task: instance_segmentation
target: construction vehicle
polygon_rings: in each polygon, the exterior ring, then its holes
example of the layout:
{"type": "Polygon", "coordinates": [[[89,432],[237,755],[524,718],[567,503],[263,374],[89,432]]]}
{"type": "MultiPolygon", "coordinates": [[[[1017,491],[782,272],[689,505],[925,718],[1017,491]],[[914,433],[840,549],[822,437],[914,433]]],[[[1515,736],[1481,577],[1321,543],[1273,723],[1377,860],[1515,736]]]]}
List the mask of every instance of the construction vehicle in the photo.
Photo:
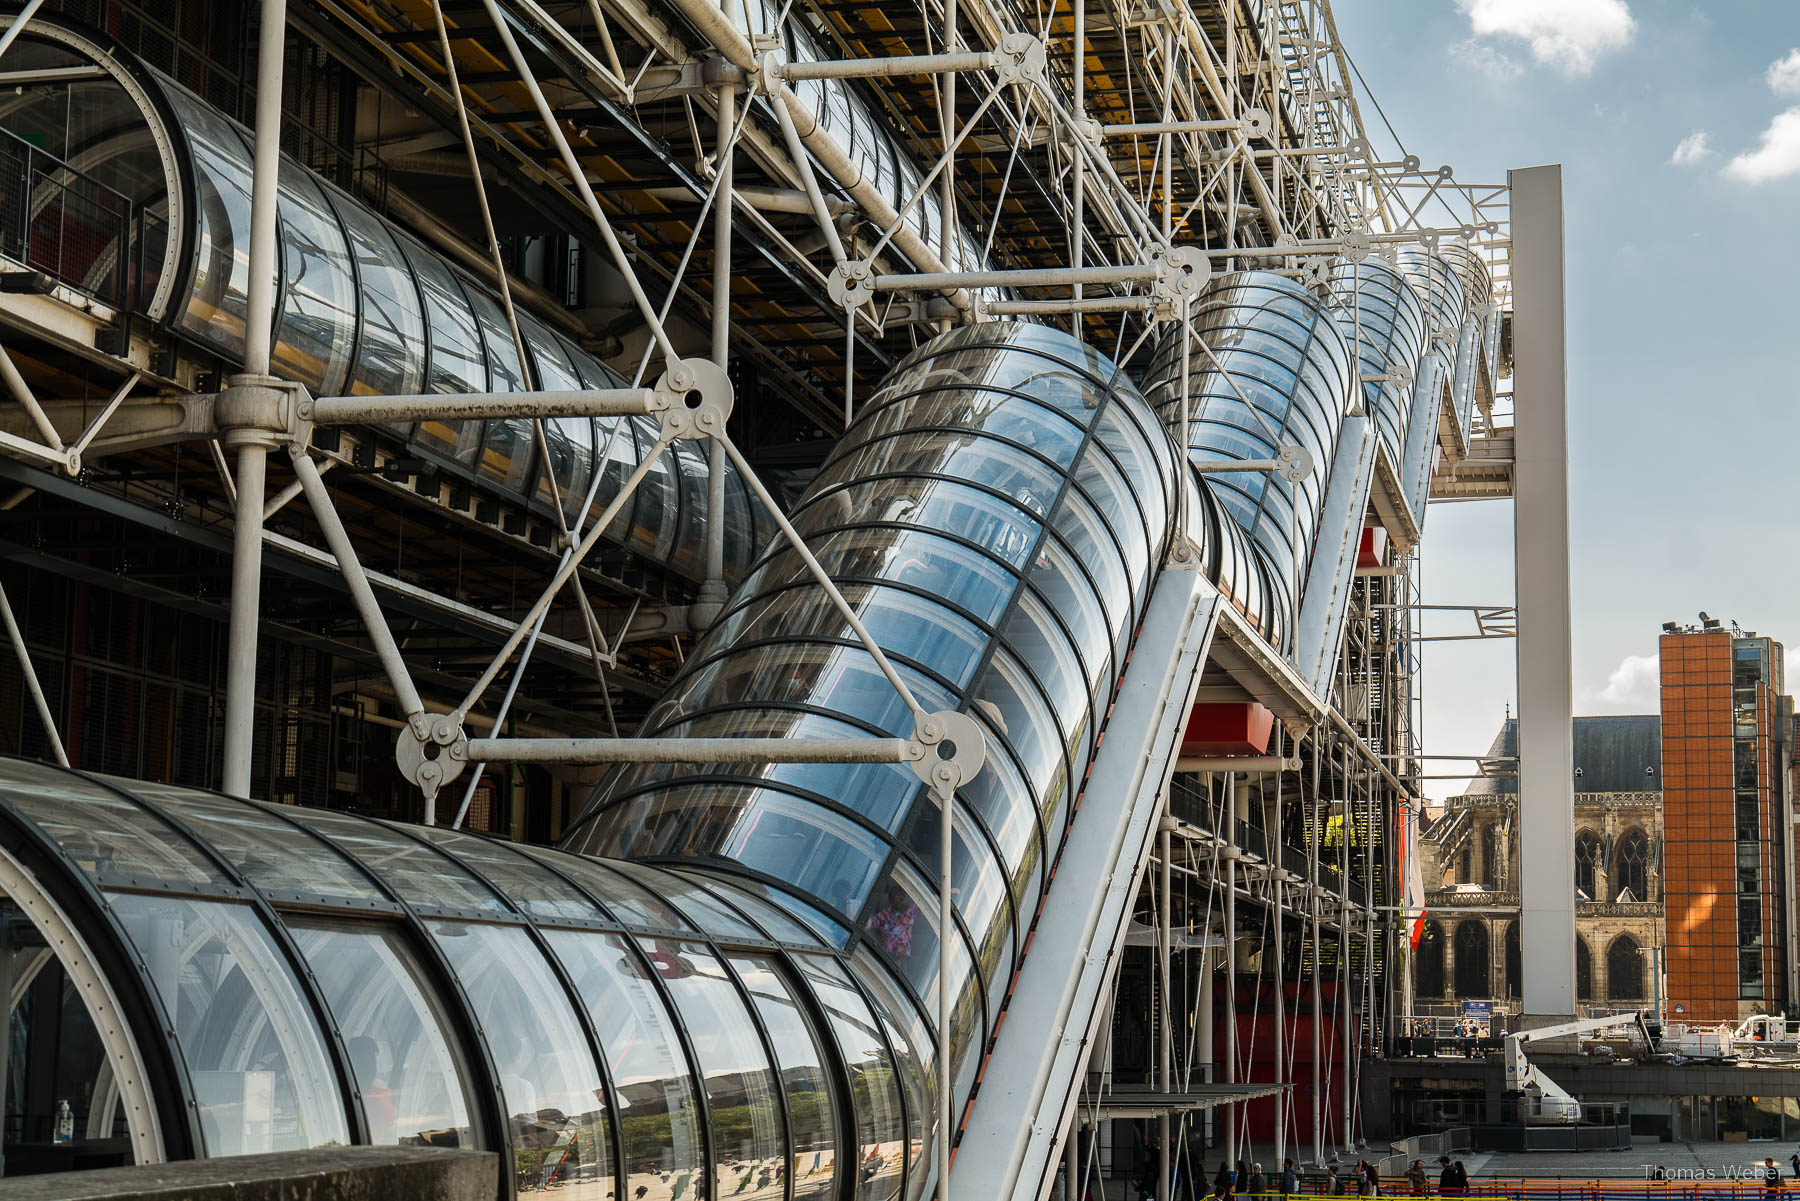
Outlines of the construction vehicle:
{"type": "Polygon", "coordinates": [[[1520,1117],[1528,1124],[1576,1124],[1580,1118],[1580,1102],[1529,1060],[1525,1053],[1525,1043],[1619,1029],[1634,1031],[1642,1040],[1647,1053],[1655,1053],[1656,1044],[1640,1010],[1605,1017],[1579,1020],[1508,1034],[1503,1047],[1506,1093],[1523,1101],[1520,1117]]]}

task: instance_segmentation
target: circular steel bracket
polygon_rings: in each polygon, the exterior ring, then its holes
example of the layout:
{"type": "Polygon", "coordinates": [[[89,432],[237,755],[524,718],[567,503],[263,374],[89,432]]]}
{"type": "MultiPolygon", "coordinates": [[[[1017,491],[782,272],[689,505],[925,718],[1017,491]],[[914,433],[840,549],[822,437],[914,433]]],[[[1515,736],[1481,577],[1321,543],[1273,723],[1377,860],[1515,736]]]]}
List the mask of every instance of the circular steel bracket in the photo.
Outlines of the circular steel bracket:
{"type": "Polygon", "coordinates": [[[725,371],[710,359],[688,358],[670,364],[657,384],[657,390],[672,396],[671,406],[659,413],[662,433],[666,438],[691,440],[708,438],[724,432],[734,401],[734,388],[725,371]]]}
{"type": "Polygon", "coordinates": [[[947,710],[927,715],[918,722],[913,738],[924,746],[924,756],[911,762],[912,769],[924,783],[946,797],[975,776],[985,762],[985,738],[978,722],[967,714],[947,710]]]}
{"type": "Polygon", "coordinates": [[[871,267],[866,260],[847,260],[837,264],[827,281],[828,293],[832,300],[847,310],[855,309],[869,302],[873,296],[871,267]]]}
{"type": "Polygon", "coordinates": [[[1211,277],[1211,263],[1204,251],[1194,246],[1176,246],[1163,251],[1157,259],[1158,273],[1154,286],[1156,296],[1166,299],[1177,300],[1198,296],[1211,277]]]}
{"type": "Polygon", "coordinates": [[[428,798],[434,797],[440,788],[457,778],[467,768],[466,736],[460,724],[445,713],[424,716],[422,723],[413,723],[399,733],[395,749],[395,761],[403,776],[422,790],[428,798]],[[426,726],[423,735],[416,729],[419,724],[426,726]]]}

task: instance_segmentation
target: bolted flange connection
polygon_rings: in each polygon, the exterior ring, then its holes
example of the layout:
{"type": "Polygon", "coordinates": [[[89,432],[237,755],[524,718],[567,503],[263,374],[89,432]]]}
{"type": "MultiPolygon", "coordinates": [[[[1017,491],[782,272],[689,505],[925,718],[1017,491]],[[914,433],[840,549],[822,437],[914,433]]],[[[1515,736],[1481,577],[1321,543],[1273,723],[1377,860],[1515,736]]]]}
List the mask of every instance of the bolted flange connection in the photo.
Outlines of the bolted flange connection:
{"type": "Polygon", "coordinates": [[[847,310],[855,309],[869,302],[873,296],[871,264],[865,260],[846,260],[837,264],[827,281],[828,293],[832,300],[847,310]]]}
{"type": "Polygon", "coordinates": [[[1015,31],[1003,37],[995,54],[994,70],[1001,85],[1018,84],[1034,84],[1044,79],[1047,62],[1046,48],[1035,36],[1015,31]]]}
{"type": "Polygon", "coordinates": [[[1309,451],[1298,445],[1289,444],[1279,447],[1276,457],[1278,475],[1290,483],[1298,484],[1310,477],[1314,469],[1314,461],[1309,451]]]}
{"type": "Polygon", "coordinates": [[[1166,300],[1191,299],[1197,297],[1211,277],[1211,263],[1204,251],[1195,246],[1175,246],[1160,251],[1155,257],[1158,273],[1153,285],[1154,296],[1166,300]]]}
{"type": "Polygon", "coordinates": [[[985,738],[979,724],[967,714],[947,710],[927,715],[919,721],[914,732],[913,741],[921,745],[922,754],[911,762],[911,766],[920,779],[942,796],[948,796],[978,773],[985,761],[985,738]]]}
{"type": "Polygon", "coordinates": [[[403,776],[421,789],[427,799],[434,798],[440,788],[457,778],[467,766],[466,736],[460,723],[448,714],[421,714],[416,715],[400,733],[396,743],[395,760],[403,776]]]}
{"type": "Polygon", "coordinates": [[[1273,132],[1274,124],[1272,116],[1266,109],[1259,107],[1250,107],[1245,110],[1239,118],[1240,128],[1245,138],[1269,138],[1273,132]]]}
{"type": "Polygon", "coordinates": [[[215,397],[213,404],[213,421],[228,446],[260,441],[272,447],[283,442],[297,442],[303,445],[309,442],[312,422],[312,397],[302,385],[267,375],[239,374],[230,377],[228,386],[215,397]]]}
{"type": "Polygon", "coordinates": [[[657,390],[674,398],[670,406],[659,413],[663,436],[674,439],[691,440],[708,438],[723,433],[734,403],[734,388],[724,370],[708,359],[690,358],[672,362],[658,381],[657,390]]]}

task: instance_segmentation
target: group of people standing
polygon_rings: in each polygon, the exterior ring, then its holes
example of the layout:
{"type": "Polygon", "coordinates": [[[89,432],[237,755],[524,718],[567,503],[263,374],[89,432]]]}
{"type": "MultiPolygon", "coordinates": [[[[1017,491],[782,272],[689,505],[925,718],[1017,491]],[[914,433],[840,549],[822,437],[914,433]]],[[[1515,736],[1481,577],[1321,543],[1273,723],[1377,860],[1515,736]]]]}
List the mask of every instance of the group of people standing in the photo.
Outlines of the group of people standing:
{"type": "MultiPolygon", "coordinates": [[[[1276,1195],[1283,1199],[1307,1196],[1334,1197],[1378,1197],[1382,1195],[1380,1172],[1375,1164],[1362,1159],[1344,1170],[1334,1159],[1323,1176],[1304,1182],[1294,1159],[1285,1159],[1279,1177],[1272,1181],[1264,1171],[1262,1163],[1222,1162],[1210,1183],[1210,1190],[1195,1189],[1190,1193],[1178,1170],[1171,1182],[1176,1198],[1211,1198],[1220,1201],[1254,1201],[1276,1195]]],[[[1470,1177],[1462,1162],[1445,1156],[1439,1159],[1441,1172],[1434,1192],[1423,1160],[1414,1160],[1405,1176],[1412,1196],[1467,1196],[1470,1177]]],[[[1135,1182],[1143,1201],[1154,1199],[1154,1181],[1146,1177],[1135,1182]]]]}

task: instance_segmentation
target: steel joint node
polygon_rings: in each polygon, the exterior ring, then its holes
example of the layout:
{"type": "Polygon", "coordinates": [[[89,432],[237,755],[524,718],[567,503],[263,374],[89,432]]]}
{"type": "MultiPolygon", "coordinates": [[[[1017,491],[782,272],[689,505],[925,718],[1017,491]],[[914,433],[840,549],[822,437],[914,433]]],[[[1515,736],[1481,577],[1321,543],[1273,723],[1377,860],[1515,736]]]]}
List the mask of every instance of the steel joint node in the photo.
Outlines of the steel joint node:
{"type": "Polygon", "coordinates": [[[1041,41],[1028,33],[1014,32],[1003,37],[995,54],[994,68],[1000,84],[1034,84],[1044,79],[1047,63],[1047,53],[1041,41]]]}
{"type": "Polygon", "coordinates": [[[1211,278],[1211,263],[1204,251],[1194,246],[1176,246],[1163,251],[1157,258],[1158,274],[1153,286],[1156,296],[1168,300],[1179,300],[1197,297],[1211,278]]]}
{"type": "Polygon", "coordinates": [[[946,710],[924,716],[918,723],[913,741],[922,746],[923,754],[911,763],[915,774],[928,786],[949,792],[971,780],[985,763],[985,738],[978,722],[967,714],[946,710]]]}
{"type": "Polygon", "coordinates": [[[690,358],[671,362],[656,388],[670,399],[668,407],[660,411],[662,433],[666,438],[691,440],[711,437],[724,431],[734,404],[734,389],[725,371],[709,359],[690,358]]]}
{"type": "Polygon", "coordinates": [[[828,293],[834,301],[847,310],[855,309],[870,301],[873,295],[871,267],[867,260],[847,260],[837,264],[828,280],[828,293]]]}

